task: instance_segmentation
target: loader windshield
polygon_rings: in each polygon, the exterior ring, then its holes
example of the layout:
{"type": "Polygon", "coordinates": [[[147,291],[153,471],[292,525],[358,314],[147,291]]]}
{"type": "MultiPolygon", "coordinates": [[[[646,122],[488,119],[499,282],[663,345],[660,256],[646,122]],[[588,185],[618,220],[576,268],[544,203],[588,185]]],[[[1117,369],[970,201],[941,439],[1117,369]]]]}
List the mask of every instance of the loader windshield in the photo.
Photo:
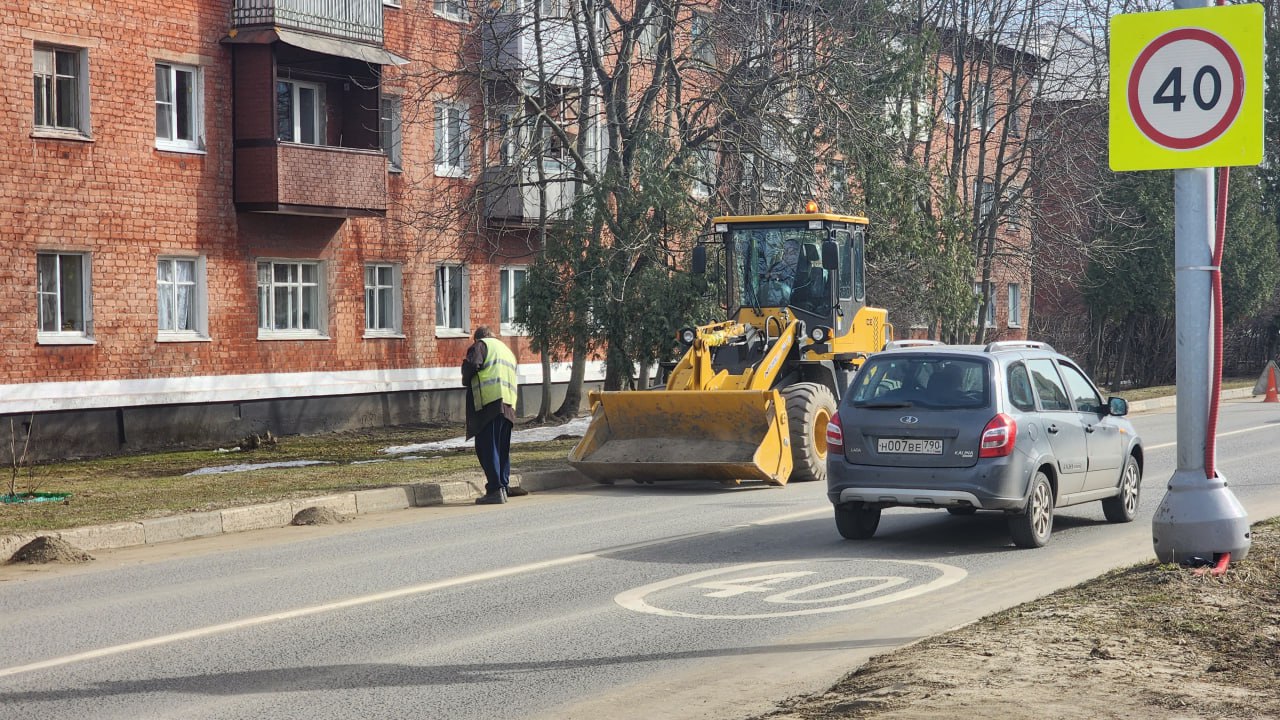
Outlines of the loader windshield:
{"type": "Polygon", "coordinates": [[[736,291],[735,304],[757,308],[791,306],[822,315],[829,312],[828,271],[823,269],[820,259],[821,244],[827,237],[826,230],[798,227],[735,228],[732,233],[732,242],[736,291]]]}

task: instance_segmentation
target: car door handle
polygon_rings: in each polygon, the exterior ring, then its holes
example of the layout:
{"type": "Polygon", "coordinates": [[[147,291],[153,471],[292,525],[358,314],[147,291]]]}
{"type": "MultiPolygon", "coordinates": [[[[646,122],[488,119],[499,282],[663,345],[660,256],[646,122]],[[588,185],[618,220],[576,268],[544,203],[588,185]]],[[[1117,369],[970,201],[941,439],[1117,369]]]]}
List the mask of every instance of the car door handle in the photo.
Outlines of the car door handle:
{"type": "Polygon", "coordinates": [[[1085,432],[1088,433],[1092,433],[1096,430],[1094,425],[1086,425],[1085,428],[1085,432]]]}
{"type": "Polygon", "coordinates": [[[1048,434],[1058,434],[1059,430],[1056,424],[1051,424],[1047,429],[1048,434]]]}

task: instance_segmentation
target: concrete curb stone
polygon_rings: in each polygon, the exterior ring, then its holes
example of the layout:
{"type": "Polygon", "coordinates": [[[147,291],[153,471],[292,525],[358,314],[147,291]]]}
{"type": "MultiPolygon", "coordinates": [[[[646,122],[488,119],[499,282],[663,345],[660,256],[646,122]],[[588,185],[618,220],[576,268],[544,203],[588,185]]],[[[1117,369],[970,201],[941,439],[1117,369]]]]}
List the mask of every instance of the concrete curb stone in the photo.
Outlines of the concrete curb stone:
{"type": "MultiPolygon", "coordinates": [[[[296,513],[307,507],[328,507],[350,516],[419,507],[469,503],[483,494],[484,475],[475,471],[406,485],[283,501],[98,526],[88,526],[57,531],[0,535],[0,557],[6,560],[27,543],[42,535],[59,537],[86,551],[200,538],[235,532],[288,526],[296,513]]],[[[512,474],[511,484],[533,492],[593,483],[590,479],[571,468],[512,474]]]]}

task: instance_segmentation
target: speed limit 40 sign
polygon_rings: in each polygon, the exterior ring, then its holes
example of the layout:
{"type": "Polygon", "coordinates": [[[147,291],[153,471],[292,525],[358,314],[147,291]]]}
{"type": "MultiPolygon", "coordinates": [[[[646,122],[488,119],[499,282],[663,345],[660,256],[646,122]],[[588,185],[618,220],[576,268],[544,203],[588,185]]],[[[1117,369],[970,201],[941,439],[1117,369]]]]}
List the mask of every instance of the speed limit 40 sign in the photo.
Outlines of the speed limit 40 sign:
{"type": "Polygon", "coordinates": [[[1110,167],[1116,171],[1189,168],[1259,164],[1263,156],[1263,77],[1264,13],[1261,5],[1251,4],[1120,15],[1111,19],[1110,88],[1110,167]]]}

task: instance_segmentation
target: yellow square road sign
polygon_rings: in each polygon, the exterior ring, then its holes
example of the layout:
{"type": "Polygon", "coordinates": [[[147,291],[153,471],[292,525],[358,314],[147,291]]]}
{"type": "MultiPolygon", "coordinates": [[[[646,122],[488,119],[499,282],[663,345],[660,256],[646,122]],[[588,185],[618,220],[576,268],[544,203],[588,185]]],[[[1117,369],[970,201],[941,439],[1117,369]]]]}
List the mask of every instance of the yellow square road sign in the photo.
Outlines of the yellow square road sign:
{"type": "Polygon", "coordinates": [[[1249,4],[1118,15],[1110,20],[1110,168],[1119,171],[1258,165],[1263,159],[1264,113],[1264,11],[1261,5],[1249,4]]]}

